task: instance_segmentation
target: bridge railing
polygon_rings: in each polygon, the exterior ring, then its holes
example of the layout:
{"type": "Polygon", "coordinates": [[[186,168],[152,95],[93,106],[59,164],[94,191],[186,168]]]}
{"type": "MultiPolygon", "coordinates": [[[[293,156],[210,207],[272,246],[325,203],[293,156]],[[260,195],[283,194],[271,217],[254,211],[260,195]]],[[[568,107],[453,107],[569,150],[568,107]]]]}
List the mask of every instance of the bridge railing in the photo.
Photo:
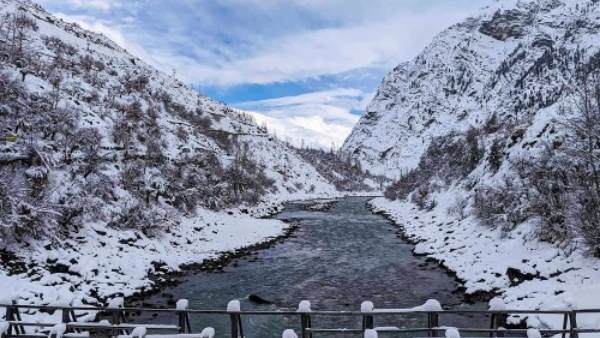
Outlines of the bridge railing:
{"type": "Polygon", "coordinates": [[[497,310],[462,310],[424,309],[377,309],[361,307],[361,311],[311,311],[310,305],[301,306],[296,310],[263,311],[259,310],[240,310],[238,301],[232,301],[238,303],[223,310],[188,309],[187,306],[167,309],[162,308],[68,306],[37,305],[19,304],[15,302],[11,304],[0,304],[0,309],[4,309],[4,315],[0,322],[8,323],[8,328],[2,333],[0,328],[1,338],[39,338],[48,337],[49,328],[55,327],[58,323],[27,321],[22,320],[22,310],[48,313],[61,312],[61,322],[66,330],[65,338],[82,338],[81,332],[88,332],[87,337],[112,337],[130,335],[136,327],[144,327],[152,331],[166,331],[175,332],[182,338],[189,334],[191,338],[199,338],[191,331],[190,316],[216,315],[229,317],[231,338],[240,338],[245,337],[242,318],[260,316],[275,316],[298,317],[300,325],[299,330],[301,338],[313,338],[313,334],[326,335],[346,335],[360,337],[368,330],[372,329],[387,335],[404,335],[411,334],[415,336],[441,337],[448,327],[443,325],[442,317],[453,315],[484,315],[489,317],[489,327],[484,328],[470,327],[457,327],[458,331],[462,333],[485,335],[490,337],[523,336],[528,332],[524,328],[504,328],[508,316],[553,315],[561,315],[563,320],[561,329],[538,329],[542,335],[560,335],[564,338],[578,338],[579,334],[588,333],[600,333],[600,328],[581,328],[577,326],[578,315],[600,314],[600,309],[540,310],[507,309],[497,310]],[[126,323],[126,313],[155,313],[172,314],[178,325],[126,323]],[[381,316],[393,316],[399,318],[410,316],[426,316],[426,326],[410,328],[393,326],[379,327],[375,325],[381,316]],[[363,323],[361,328],[338,328],[312,327],[313,319],[321,317],[344,317],[355,318],[363,323]],[[92,314],[96,320],[100,317],[107,318],[103,323],[78,321],[77,311],[92,314]]]}

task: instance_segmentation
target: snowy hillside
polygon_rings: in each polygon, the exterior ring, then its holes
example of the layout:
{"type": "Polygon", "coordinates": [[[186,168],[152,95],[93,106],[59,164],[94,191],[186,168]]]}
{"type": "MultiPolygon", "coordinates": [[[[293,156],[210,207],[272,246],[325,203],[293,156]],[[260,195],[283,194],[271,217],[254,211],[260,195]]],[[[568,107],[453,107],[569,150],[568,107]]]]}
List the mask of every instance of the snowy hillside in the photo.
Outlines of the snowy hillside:
{"type": "MultiPolygon", "coordinates": [[[[397,178],[401,173],[415,168],[433,137],[447,134],[453,131],[463,132],[472,127],[482,127],[494,117],[504,124],[513,124],[515,130],[522,129],[526,132],[523,141],[520,136],[514,140],[525,144],[534,141],[541,130],[552,118],[566,93],[563,89],[566,63],[584,52],[588,58],[596,53],[600,44],[597,38],[599,9],[596,1],[569,1],[546,0],[534,2],[520,1],[516,8],[509,7],[516,1],[501,1],[496,7],[483,9],[481,14],[449,28],[434,38],[433,42],[413,60],[399,65],[385,77],[375,97],[343,146],[343,150],[350,153],[372,172],[381,173],[397,178]]],[[[539,138],[547,137],[550,127],[539,138]]]]}
{"type": "Polygon", "coordinates": [[[600,4],[596,1],[518,1],[515,7],[498,6],[485,9],[480,15],[453,26],[442,33],[414,60],[396,67],[384,80],[376,96],[343,147],[343,151],[350,154],[371,172],[385,174],[398,181],[388,189],[387,197],[394,199],[410,198],[423,209],[431,209],[437,205],[435,193],[456,185],[468,193],[455,203],[460,210],[471,207],[474,214],[487,223],[510,231],[517,225],[533,218],[539,219],[541,239],[564,244],[574,243],[581,238],[600,255],[600,218],[597,211],[600,201],[600,186],[596,166],[600,144],[600,132],[597,121],[600,117],[600,42],[597,38],[599,31],[600,4]]]}
{"type": "MultiPolygon", "coordinates": [[[[377,199],[371,203],[376,209],[389,215],[417,245],[415,252],[435,258],[457,274],[469,294],[491,293],[513,308],[571,309],[597,307],[598,279],[600,248],[600,177],[596,168],[600,147],[600,1],[503,1],[444,31],[415,59],[398,66],[385,77],[374,99],[342,148],[370,171],[387,175],[397,181],[386,190],[386,199],[377,199]]],[[[527,319],[530,326],[560,328],[560,319],[546,317],[527,319]]],[[[584,320],[583,327],[596,326],[599,318],[592,316],[584,320]]]]}
{"type": "Polygon", "coordinates": [[[257,126],[251,117],[201,95],[176,79],[158,71],[104,37],[58,19],[28,0],[0,0],[0,250],[3,266],[0,270],[0,288],[11,291],[25,302],[88,302],[114,294],[130,295],[136,290],[152,286],[149,275],[156,273],[159,265],[175,271],[180,264],[197,262],[221,252],[246,246],[281,234],[286,226],[283,222],[254,219],[273,211],[276,204],[286,200],[314,197],[329,197],[339,194],[333,185],[295,151],[272,137],[264,127],[257,126]]]}

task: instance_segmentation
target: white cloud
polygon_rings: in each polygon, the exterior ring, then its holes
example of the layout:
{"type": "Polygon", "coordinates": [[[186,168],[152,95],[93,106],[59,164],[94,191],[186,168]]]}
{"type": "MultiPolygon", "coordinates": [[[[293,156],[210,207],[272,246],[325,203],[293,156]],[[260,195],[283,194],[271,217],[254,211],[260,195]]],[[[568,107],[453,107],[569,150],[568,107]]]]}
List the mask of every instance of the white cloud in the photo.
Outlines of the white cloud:
{"type": "Polygon", "coordinates": [[[107,11],[115,7],[120,7],[120,1],[110,0],[68,0],[69,4],[76,7],[81,8],[88,8],[95,9],[103,11],[107,11]]]}
{"type": "Polygon", "coordinates": [[[412,57],[426,45],[436,33],[464,17],[475,8],[489,1],[457,0],[451,4],[445,0],[432,1],[425,5],[419,0],[381,0],[359,1],[333,0],[292,0],[284,2],[272,0],[216,0],[205,3],[198,3],[188,0],[168,2],[147,2],[108,0],[55,0],[69,13],[73,13],[73,7],[102,19],[87,18],[88,28],[105,33],[134,53],[145,52],[140,57],[163,70],[169,71],[174,68],[184,81],[225,87],[241,84],[260,84],[295,81],[377,65],[391,67],[412,57]],[[144,21],[131,22],[132,15],[141,15],[144,10],[144,21]],[[123,8],[118,11],[105,12],[115,8],[123,8]]]}
{"type": "MultiPolygon", "coordinates": [[[[430,42],[435,34],[466,16],[465,9],[453,9],[446,6],[441,10],[418,13],[402,11],[401,7],[390,2],[388,12],[384,8],[375,13],[366,14],[363,18],[356,7],[340,5],[342,14],[331,12],[332,18],[342,17],[343,23],[324,28],[295,31],[269,38],[255,37],[244,41],[244,48],[228,44],[213,46],[204,46],[182,56],[178,51],[163,49],[155,50],[154,56],[163,66],[170,63],[187,81],[227,87],[233,85],[250,83],[259,84],[293,81],[348,71],[353,69],[384,65],[390,67],[413,57],[430,42]],[[356,19],[350,19],[352,13],[356,19]]],[[[326,2],[307,1],[305,6],[317,10],[321,8],[327,9],[326,2]]],[[[275,6],[270,1],[261,6],[275,6]]],[[[198,32],[198,39],[202,40],[203,32],[198,32]]]]}
{"type": "Polygon", "coordinates": [[[367,94],[355,89],[337,89],[280,98],[242,103],[237,106],[255,116],[258,123],[265,124],[281,138],[299,146],[303,144],[321,148],[328,149],[333,146],[340,147],[358,120],[359,116],[352,114],[352,110],[363,110],[366,97],[371,98],[371,94],[367,94]]]}

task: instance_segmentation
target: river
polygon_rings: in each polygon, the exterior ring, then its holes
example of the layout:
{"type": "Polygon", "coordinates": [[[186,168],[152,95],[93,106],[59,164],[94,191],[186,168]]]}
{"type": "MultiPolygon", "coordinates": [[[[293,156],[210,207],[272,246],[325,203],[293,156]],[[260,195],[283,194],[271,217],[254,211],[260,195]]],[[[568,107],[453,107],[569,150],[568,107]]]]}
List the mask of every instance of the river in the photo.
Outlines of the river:
{"type": "MultiPolygon", "coordinates": [[[[366,197],[347,197],[336,201],[332,208],[326,211],[310,211],[305,208],[309,202],[291,203],[275,218],[299,223],[299,228],[285,241],[272,247],[234,261],[219,272],[190,272],[183,277],[181,283],[143,301],[148,305],[164,306],[169,298],[190,300],[190,308],[203,309],[224,309],[230,300],[239,298],[243,309],[276,310],[286,308],[296,308],[300,300],[310,300],[313,310],[358,310],[362,301],[371,300],[377,308],[402,308],[420,305],[430,298],[438,299],[445,308],[460,309],[481,309],[486,307],[483,303],[465,304],[463,295],[457,291],[460,285],[436,263],[412,254],[413,245],[403,240],[398,228],[382,216],[374,214],[369,210],[366,197]],[[273,304],[259,304],[248,299],[251,294],[260,296],[273,304]]],[[[244,318],[245,337],[253,338],[280,337],[283,328],[299,328],[297,317],[275,319],[263,317],[244,318]]],[[[218,337],[226,337],[229,333],[229,319],[225,316],[192,316],[192,327],[196,330],[206,326],[215,327],[218,337]]],[[[423,317],[407,317],[391,316],[376,319],[376,325],[413,326],[423,326],[425,321],[423,317]]],[[[360,318],[313,320],[313,327],[360,327],[360,318]]],[[[456,316],[452,317],[442,316],[440,325],[485,326],[483,319],[456,316]]]]}

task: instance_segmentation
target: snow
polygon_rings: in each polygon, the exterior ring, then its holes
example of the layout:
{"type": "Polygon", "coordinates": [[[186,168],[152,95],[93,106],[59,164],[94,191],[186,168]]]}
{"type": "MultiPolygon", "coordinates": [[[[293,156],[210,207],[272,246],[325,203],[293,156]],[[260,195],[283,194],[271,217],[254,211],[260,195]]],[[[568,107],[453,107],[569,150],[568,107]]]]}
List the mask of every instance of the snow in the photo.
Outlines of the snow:
{"type": "Polygon", "coordinates": [[[241,311],[241,307],[240,302],[239,300],[233,300],[229,302],[227,306],[227,312],[239,312],[241,311]]]}
{"type": "Polygon", "coordinates": [[[59,323],[52,327],[49,332],[49,338],[62,338],[65,333],[67,328],[65,323],[59,323]]]}
{"type": "Polygon", "coordinates": [[[179,310],[187,310],[189,306],[189,301],[186,299],[179,299],[176,303],[176,309],[179,310]]]}
{"type": "Polygon", "coordinates": [[[492,311],[502,311],[506,310],[506,305],[502,299],[500,298],[493,298],[489,303],[489,310],[492,311]]]}
{"type": "Polygon", "coordinates": [[[142,326],[137,326],[139,327],[136,327],[132,330],[131,335],[132,338],[145,338],[147,331],[146,327],[142,326]]]}
{"type": "Polygon", "coordinates": [[[282,334],[282,338],[298,338],[298,335],[293,331],[295,330],[290,329],[286,329],[282,334]]]}
{"type": "Polygon", "coordinates": [[[214,338],[215,336],[215,329],[211,327],[206,327],[201,331],[200,336],[202,338],[214,338]]]}
{"type": "Polygon", "coordinates": [[[432,299],[428,299],[424,304],[410,308],[379,308],[371,310],[375,312],[398,313],[415,312],[433,312],[444,311],[441,305],[438,300],[432,299]]]}
{"type": "Polygon", "coordinates": [[[297,312],[303,312],[301,313],[311,312],[311,305],[310,301],[306,300],[302,300],[299,304],[297,312]]]}
{"type": "Polygon", "coordinates": [[[428,299],[421,307],[422,311],[443,311],[442,307],[439,301],[438,301],[434,299],[428,299]]]}
{"type": "Polygon", "coordinates": [[[119,309],[124,307],[124,298],[120,297],[116,297],[116,298],[111,299],[108,301],[107,308],[112,309],[119,309]]]}
{"type": "Polygon", "coordinates": [[[4,321],[0,322],[0,336],[1,336],[8,333],[9,327],[10,329],[10,324],[7,322],[2,322],[4,321]]]}
{"type": "Polygon", "coordinates": [[[445,338],[460,338],[460,334],[457,328],[451,327],[452,328],[447,328],[445,331],[445,338]]]}
{"type": "MultiPolygon", "coordinates": [[[[499,295],[490,301],[490,310],[514,309],[519,310],[565,310],[598,308],[600,301],[600,262],[581,251],[568,251],[547,243],[537,240],[535,229],[531,224],[522,224],[509,235],[504,234],[498,229],[484,225],[472,216],[462,220],[447,214],[447,208],[461,191],[452,190],[438,193],[435,197],[439,204],[431,211],[419,210],[413,203],[375,198],[370,203],[375,211],[384,213],[402,229],[410,240],[416,243],[414,252],[436,259],[442,265],[454,272],[466,289],[467,295],[479,292],[495,292],[499,295]],[[540,277],[517,282],[509,280],[506,272],[511,268],[540,277]]],[[[562,328],[562,315],[529,315],[527,319],[527,325],[538,328],[547,327],[558,329],[562,328]]],[[[578,326],[585,328],[600,328],[600,314],[577,314],[578,326]]],[[[515,323],[525,316],[513,316],[508,319],[515,323]]]]}
{"type": "Polygon", "coordinates": [[[374,308],[374,306],[373,302],[369,301],[363,301],[361,304],[360,311],[363,312],[373,312],[374,308]]]}
{"type": "Polygon", "coordinates": [[[527,330],[527,337],[530,338],[542,338],[541,332],[536,329],[531,328],[527,330]]]}
{"type": "Polygon", "coordinates": [[[364,333],[364,338],[378,338],[378,334],[376,330],[370,329],[366,329],[364,333]]]}
{"type": "MultiPolygon", "coordinates": [[[[201,95],[176,79],[153,68],[131,55],[104,36],[92,33],[58,19],[26,0],[0,0],[0,15],[19,10],[30,13],[39,26],[39,30],[31,33],[27,43],[45,58],[53,57],[43,42],[43,36],[56,37],[74,46],[80,56],[91,55],[116,71],[119,76],[108,76],[106,71],[99,74],[103,85],[93,86],[79,75],[75,74],[66,78],[60,106],[76,106],[82,124],[94,126],[102,136],[102,148],[112,149],[115,145],[110,135],[114,122],[110,115],[103,117],[106,109],[65,94],[73,91],[84,96],[96,91],[102,99],[114,95],[107,88],[123,86],[118,80],[125,74],[143,74],[149,77],[148,91],[154,93],[164,91],[178,104],[190,111],[199,110],[215,119],[211,129],[237,135],[239,143],[248,143],[253,161],[265,166],[265,173],[272,179],[277,190],[262,197],[257,206],[242,205],[218,212],[202,208],[171,216],[173,224],[163,231],[149,235],[134,229],[121,229],[118,224],[110,224],[111,217],[88,217],[82,226],[68,234],[67,238],[53,238],[29,239],[20,243],[9,243],[0,237],[0,248],[16,253],[18,259],[35,268],[25,273],[10,274],[5,268],[0,269],[0,303],[10,303],[13,299],[22,304],[70,304],[75,306],[85,304],[104,306],[107,300],[116,297],[127,297],[141,291],[147,291],[170,278],[167,273],[180,271],[182,266],[218,258],[224,254],[272,239],[282,234],[290,226],[284,222],[262,218],[281,209],[283,203],[294,200],[343,196],[311,164],[301,158],[283,142],[276,139],[235,110],[201,95]],[[52,273],[49,267],[53,263],[67,268],[65,272],[52,273]]],[[[187,142],[176,140],[175,131],[178,126],[190,126],[181,117],[161,110],[157,121],[164,136],[165,156],[171,159],[181,158],[183,149],[201,153],[212,152],[225,166],[233,157],[205,133],[191,133],[187,142]]],[[[51,168],[49,178],[52,193],[58,194],[71,186],[70,173],[62,168],[51,168]]],[[[123,205],[104,203],[97,206],[103,215],[114,215],[132,196],[121,188],[115,188],[113,192],[123,205]]],[[[47,92],[52,86],[45,80],[31,73],[23,85],[32,93],[47,92]]],[[[116,103],[127,104],[136,99],[147,105],[146,98],[123,94],[116,98],[116,103]]],[[[59,320],[59,314],[24,315],[28,319],[59,320]]],[[[113,178],[121,174],[117,165],[107,167],[104,173],[113,178]]],[[[18,75],[18,70],[9,65],[3,65],[3,71],[14,77],[18,75]]],[[[40,176],[40,169],[32,169],[22,174],[33,177],[40,176]]],[[[157,179],[156,184],[164,183],[157,179]]]]}
{"type": "MultiPolygon", "coordinates": [[[[567,81],[552,72],[547,72],[541,77],[530,76],[530,70],[546,51],[546,47],[536,44],[543,36],[555,42],[553,48],[563,48],[569,51],[585,48],[589,57],[598,51],[597,29],[577,31],[569,40],[563,36],[571,32],[570,27],[580,21],[593,26],[597,21],[599,7],[591,1],[579,1],[563,0],[542,2],[544,9],[537,8],[539,2],[530,0],[522,1],[519,9],[526,12],[528,20],[518,17],[507,23],[516,27],[525,26],[525,34],[504,40],[496,39],[480,32],[482,24],[493,17],[497,9],[506,9],[516,6],[517,0],[502,0],[458,24],[452,26],[437,35],[429,45],[414,59],[398,65],[385,76],[374,98],[365,109],[365,113],[341,148],[345,153],[350,154],[371,172],[385,175],[394,179],[416,167],[422,155],[433,137],[447,135],[452,132],[463,132],[472,127],[482,127],[493,113],[502,121],[510,119],[518,102],[525,102],[538,93],[557,93],[563,99],[569,94],[562,93],[561,84],[567,81]],[[514,57],[524,50],[523,59],[514,57]],[[502,72],[507,63],[510,67],[507,72],[502,72]],[[588,12],[583,11],[587,7],[592,7],[588,12]],[[555,2],[563,5],[554,7],[555,2]]],[[[517,113],[517,119],[536,119],[543,109],[534,106],[517,113]]],[[[555,102],[550,108],[560,104],[555,102]]]]}

